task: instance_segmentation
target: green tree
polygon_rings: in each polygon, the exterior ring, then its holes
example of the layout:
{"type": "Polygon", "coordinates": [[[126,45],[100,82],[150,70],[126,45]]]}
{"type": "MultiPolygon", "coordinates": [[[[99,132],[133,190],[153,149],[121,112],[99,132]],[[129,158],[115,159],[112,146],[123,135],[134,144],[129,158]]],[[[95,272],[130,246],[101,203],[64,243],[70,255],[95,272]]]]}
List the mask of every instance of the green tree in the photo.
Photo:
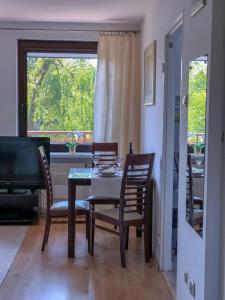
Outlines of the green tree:
{"type": "Polygon", "coordinates": [[[94,89],[96,70],[96,60],[86,59],[60,58],[28,58],[27,76],[28,78],[28,130],[43,131],[71,131],[73,130],[88,131],[93,131],[93,116],[94,94],[94,89]]]}
{"type": "Polygon", "coordinates": [[[189,74],[189,90],[188,113],[188,132],[203,133],[205,132],[206,105],[206,100],[207,78],[207,64],[201,61],[197,61],[192,63],[189,74]]]}

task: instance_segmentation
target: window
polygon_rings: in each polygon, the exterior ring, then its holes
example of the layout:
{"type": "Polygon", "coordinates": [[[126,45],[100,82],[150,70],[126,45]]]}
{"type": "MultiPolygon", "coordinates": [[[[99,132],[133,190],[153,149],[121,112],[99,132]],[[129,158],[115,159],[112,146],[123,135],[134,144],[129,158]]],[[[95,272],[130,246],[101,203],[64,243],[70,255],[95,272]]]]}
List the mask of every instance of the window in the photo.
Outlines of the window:
{"type": "Polygon", "coordinates": [[[24,41],[19,41],[19,136],[49,136],[51,140],[52,150],[56,150],[59,144],[64,145],[68,136],[74,131],[78,133],[78,141],[82,143],[87,143],[92,141],[93,131],[94,89],[97,61],[97,42],[66,42],[24,41]]]}

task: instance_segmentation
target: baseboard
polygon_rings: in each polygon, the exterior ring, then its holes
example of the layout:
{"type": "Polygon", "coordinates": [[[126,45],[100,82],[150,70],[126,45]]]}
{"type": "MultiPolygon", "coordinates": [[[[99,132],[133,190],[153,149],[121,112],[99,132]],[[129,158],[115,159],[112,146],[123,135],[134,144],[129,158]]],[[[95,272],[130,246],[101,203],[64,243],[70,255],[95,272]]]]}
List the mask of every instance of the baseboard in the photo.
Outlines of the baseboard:
{"type": "Polygon", "coordinates": [[[170,280],[168,275],[169,275],[170,272],[166,272],[162,271],[163,276],[167,284],[174,299],[175,300],[176,300],[176,287],[175,289],[174,285],[171,284],[171,280],[170,280]]]}

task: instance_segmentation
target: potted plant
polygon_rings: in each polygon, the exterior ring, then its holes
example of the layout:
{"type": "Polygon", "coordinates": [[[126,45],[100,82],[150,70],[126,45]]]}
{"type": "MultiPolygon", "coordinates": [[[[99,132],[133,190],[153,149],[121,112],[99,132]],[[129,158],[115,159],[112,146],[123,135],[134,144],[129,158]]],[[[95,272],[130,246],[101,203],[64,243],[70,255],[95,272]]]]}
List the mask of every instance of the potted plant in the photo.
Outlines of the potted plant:
{"type": "Polygon", "coordinates": [[[83,138],[84,136],[83,132],[80,132],[75,131],[71,132],[71,133],[67,135],[68,141],[67,140],[66,145],[68,148],[70,153],[74,153],[76,152],[76,148],[79,143],[79,139],[83,138]]]}
{"type": "Polygon", "coordinates": [[[203,148],[204,150],[205,144],[203,143],[196,143],[195,146],[195,150],[196,154],[198,154],[202,153],[203,148]]]}

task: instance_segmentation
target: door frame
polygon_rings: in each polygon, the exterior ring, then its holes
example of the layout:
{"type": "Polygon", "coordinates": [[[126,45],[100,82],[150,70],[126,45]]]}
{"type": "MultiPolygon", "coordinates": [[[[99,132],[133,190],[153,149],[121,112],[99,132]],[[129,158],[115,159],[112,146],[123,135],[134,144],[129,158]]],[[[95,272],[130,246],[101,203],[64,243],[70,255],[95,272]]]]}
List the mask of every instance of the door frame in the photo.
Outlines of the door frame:
{"type": "MultiPolygon", "coordinates": [[[[160,263],[159,261],[160,270],[166,271],[170,271],[172,268],[172,257],[171,253],[172,245],[172,219],[173,197],[173,167],[168,169],[168,165],[173,165],[173,150],[174,146],[171,147],[171,136],[172,135],[168,136],[169,128],[173,127],[174,121],[174,115],[168,115],[168,105],[170,105],[168,97],[168,80],[169,76],[168,71],[168,44],[170,36],[177,30],[180,28],[182,29],[182,45],[183,43],[183,12],[176,21],[174,26],[169,30],[165,37],[165,49],[164,80],[164,103],[163,122],[164,126],[163,135],[162,162],[162,181],[161,185],[162,195],[161,220],[160,247],[160,263]]],[[[172,139],[174,140],[174,129],[172,139]]]]}

